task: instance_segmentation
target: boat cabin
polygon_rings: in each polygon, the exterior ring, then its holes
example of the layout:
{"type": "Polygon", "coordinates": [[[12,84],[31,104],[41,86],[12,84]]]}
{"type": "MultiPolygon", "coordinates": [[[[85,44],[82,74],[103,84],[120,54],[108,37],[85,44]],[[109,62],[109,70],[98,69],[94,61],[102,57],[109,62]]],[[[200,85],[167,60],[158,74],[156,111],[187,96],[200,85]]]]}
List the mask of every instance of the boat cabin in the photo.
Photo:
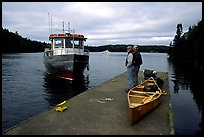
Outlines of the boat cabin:
{"type": "Polygon", "coordinates": [[[74,34],[67,33],[63,34],[51,34],[49,37],[49,39],[51,43],[50,49],[46,51],[51,51],[51,55],[61,55],[70,53],[74,54],[72,53],[80,54],[84,53],[84,42],[85,42],[87,38],[83,37],[85,36],[80,34],[74,34]]]}

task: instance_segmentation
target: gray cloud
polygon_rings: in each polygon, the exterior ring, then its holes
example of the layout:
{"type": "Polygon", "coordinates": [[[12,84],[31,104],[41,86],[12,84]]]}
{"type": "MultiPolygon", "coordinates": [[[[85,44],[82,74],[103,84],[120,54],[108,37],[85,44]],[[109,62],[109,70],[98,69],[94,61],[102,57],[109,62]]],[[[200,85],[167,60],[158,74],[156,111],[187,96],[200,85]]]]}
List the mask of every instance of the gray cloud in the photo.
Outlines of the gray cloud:
{"type": "Polygon", "coordinates": [[[14,32],[17,31],[21,35],[30,39],[44,41],[48,42],[49,30],[48,12],[51,19],[52,17],[52,33],[62,33],[62,22],[65,21],[65,29],[67,29],[67,24],[69,21],[71,25],[70,27],[75,30],[76,33],[84,34],[87,38],[87,44],[95,46],[109,44],[133,44],[135,43],[143,45],[148,44],[160,44],[169,45],[170,41],[172,41],[176,31],[176,26],[178,23],[182,23],[184,32],[188,30],[188,27],[194,25],[202,19],[202,2],[84,2],[42,2],[2,2],[2,27],[14,32]]]}

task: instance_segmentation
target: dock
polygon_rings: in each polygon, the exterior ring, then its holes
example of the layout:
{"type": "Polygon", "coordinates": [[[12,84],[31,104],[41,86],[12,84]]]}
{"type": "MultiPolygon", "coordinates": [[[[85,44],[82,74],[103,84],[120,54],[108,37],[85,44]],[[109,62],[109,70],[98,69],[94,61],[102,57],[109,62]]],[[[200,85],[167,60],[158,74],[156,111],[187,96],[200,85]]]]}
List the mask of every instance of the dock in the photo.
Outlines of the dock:
{"type": "MultiPolygon", "coordinates": [[[[174,135],[173,117],[172,112],[170,94],[168,72],[157,72],[157,77],[164,79],[164,84],[161,89],[168,93],[167,95],[162,95],[161,100],[161,104],[151,112],[142,119],[135,124],[131,126],[130,121],[130,110],[128,106],[127,95],[126,91],[128,86],[127,78],[127,74],[126,72],[109,80],[74,97],[66,101],[67,109],[63,112],[55,112],[56,106],[39,114],[17,125],[2,133],[4,135],[174,135]]],[[[144,81],[144,77],[142,72],[139,72],[139,82],[144,81]]]]}

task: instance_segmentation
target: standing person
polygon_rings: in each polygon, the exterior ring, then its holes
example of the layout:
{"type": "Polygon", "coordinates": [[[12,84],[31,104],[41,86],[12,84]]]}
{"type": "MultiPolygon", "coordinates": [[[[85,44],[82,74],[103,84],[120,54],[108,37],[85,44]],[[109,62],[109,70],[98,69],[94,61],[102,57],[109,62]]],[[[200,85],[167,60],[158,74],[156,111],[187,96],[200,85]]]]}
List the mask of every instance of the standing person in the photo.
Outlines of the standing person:
{"type": "Polygon", "coordinates": [[[139,51],[139,49],[137,45],[136,44],[133,48],[133,52],[134,62],[133,60],[135,75],[135,84],[138,85],[138,75],[140,67],[140,66],[142,63],[142,59],[141,55],[139,51]]]}
{"type": "Polygon", "coordinates": [[[127,49],[127,54],[128,52],[126,59],[125,66],[127,67],[128,81],[128,90],[125,91],[127,92],[132,88],[135,86],[135,73],[134,69],[135,67],[133,65],[133,55],[132,51],[133,53],[132,46],[128,46],[127,49]]]}

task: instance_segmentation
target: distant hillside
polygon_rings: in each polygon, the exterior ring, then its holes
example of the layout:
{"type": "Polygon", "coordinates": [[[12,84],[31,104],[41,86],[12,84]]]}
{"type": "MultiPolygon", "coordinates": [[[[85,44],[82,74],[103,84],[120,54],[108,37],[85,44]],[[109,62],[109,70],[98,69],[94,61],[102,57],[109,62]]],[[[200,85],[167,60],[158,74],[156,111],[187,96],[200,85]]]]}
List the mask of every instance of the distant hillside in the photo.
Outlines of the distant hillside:
{"type": "Polygon", "coordinates": [[[43,42],[43,43],[38,41],[27,39],[29,38],[24,38],[17,33],[10,32],[8,29],[4,28],[4,30],[2,27],[2,40],[3,44],[1,44],[1,49],[2,53],[18,53],[35,52],[42,52],[47,47],[47,43],[43,42]]]}
{"type": "MultiPolygon", "coordinates": [[[[119,45],[111,45],[95,46],[90,46],[86,47],[87,50],[88,48],[90,52],[99,52],[103,51],[108,50],[111,52],[127,52],[127,46],[134,46],[130,44],[131,45],[121,45],[117,44],[119,45]]],[[[168,53],[169,47],[169,46],[153,45],[140,45],[138,46],[141,53],[142,52],[155,52],[164,53],[168,53]]]]}

